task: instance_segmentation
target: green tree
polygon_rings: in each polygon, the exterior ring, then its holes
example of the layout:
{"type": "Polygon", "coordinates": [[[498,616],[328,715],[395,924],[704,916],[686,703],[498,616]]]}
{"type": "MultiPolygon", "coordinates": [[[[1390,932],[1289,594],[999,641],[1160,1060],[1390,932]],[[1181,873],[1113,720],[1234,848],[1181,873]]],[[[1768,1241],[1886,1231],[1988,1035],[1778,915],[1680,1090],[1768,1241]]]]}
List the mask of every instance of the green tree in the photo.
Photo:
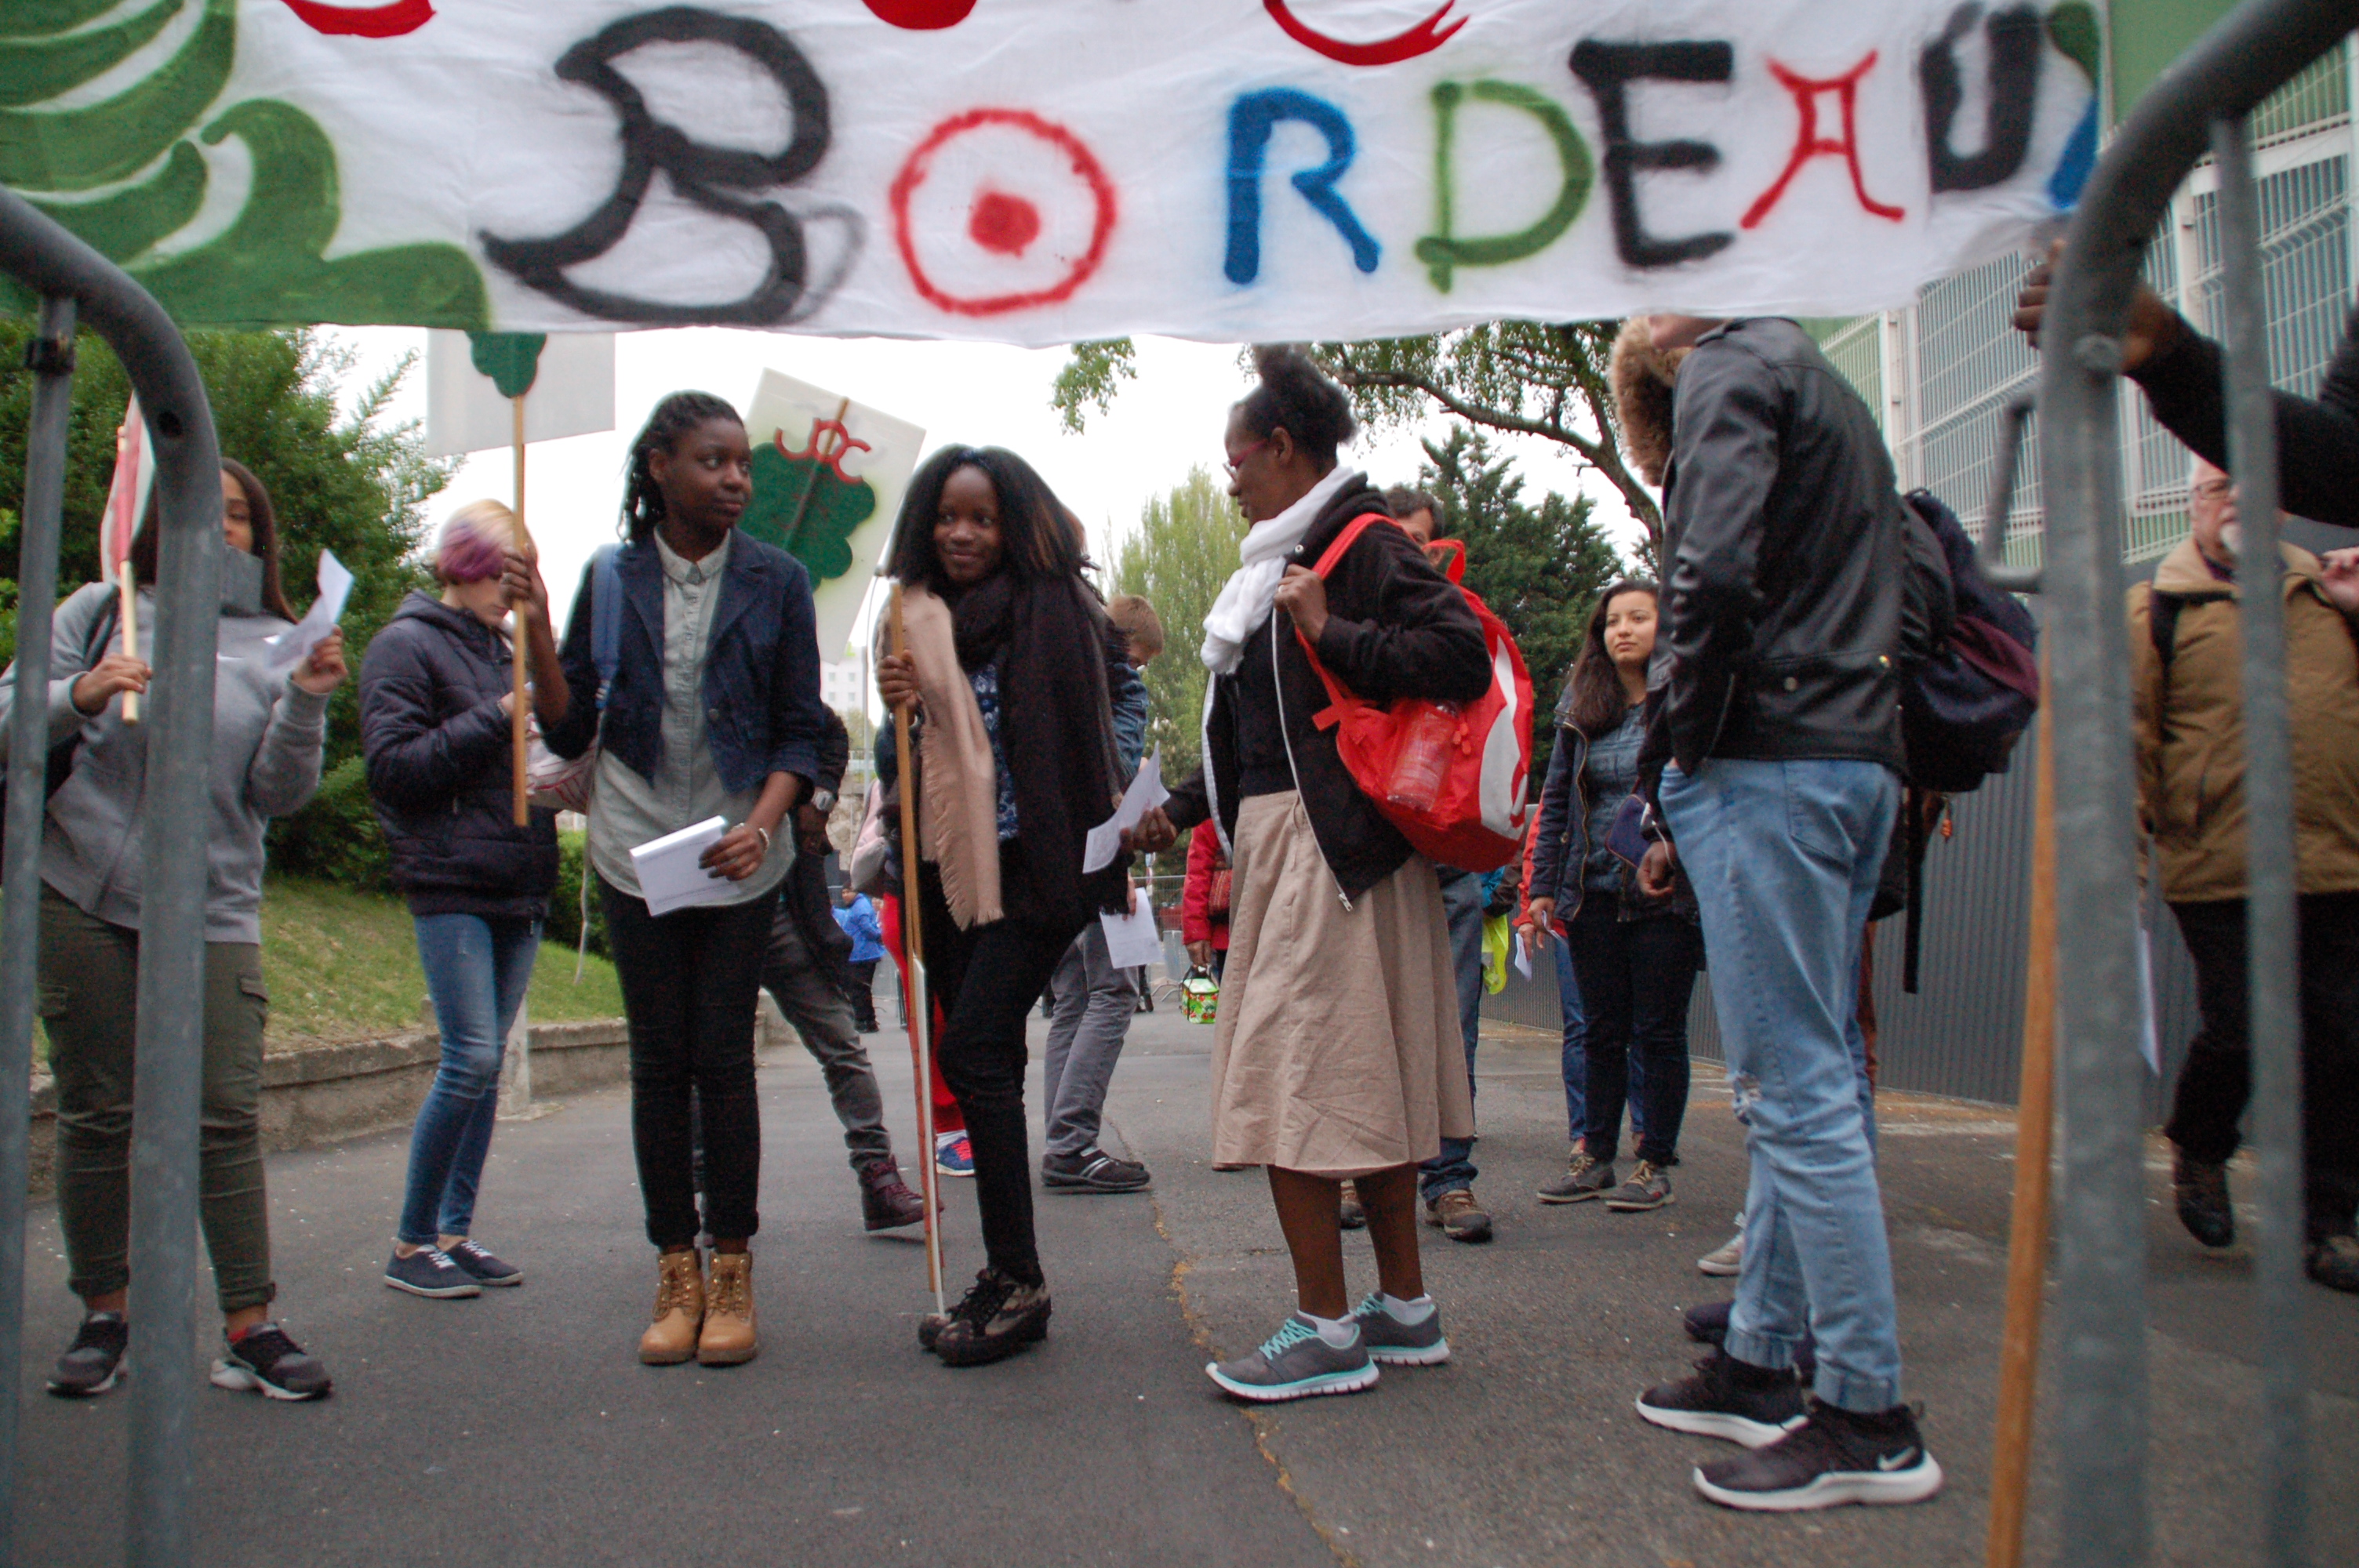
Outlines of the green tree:
{"type": "MultiPolygon", "coordinates": [[[[280,561],[287,594],[299,613],[315,595],[314,570],[321,548],[332,549],[356,579],[343,621],[348,658],[356,672],[370,636],[387,621],[408,590],[430,581],[419,558],[427,499],[446,486],[456,463],[426,459],[415,425],[387,423],[384,411],[412,365],[408,359],[360,389],[349,416],[338,406],[357,368],[353,351],[310,330],[191,332],[187,337],[210,399],[223,452],[252,468],[270,492],[280,532],[280,561]]],[[[85,332],[78,339],[60,541],[60,597],[99,575],[99,523],[113,471],[115,433],[128,398],[128,380],[103,340],[85,332]]],[[[359,764],[356,681],[347,681],[332,704],[321,795],[304,812],[273,826],[274,865],[364,882],[379,877],[383,845],[368,809],[359,764]]],[[[0,579],[16,576],[27,427],[33,376],[21,367],[29,321],[0,318],[0,579]]]]}
{"type": "MultiPolygon", "coordinates": [[[[1537,508],[1522,501],[1523,481],[1508,458],[1494,456],[1486,435],[1459,424],[1443,442],[1421,441],[1428,458],[1419,470],[1419,482],[1440,503],[1436,536],[1462,539],[1466,546],[1464,586],[1481,597],[1514,634],[1534,684],[1536,699],[1544,713],[1551,708],[1579,653],[1594,596],[1625,569],[1616,550],[1593,521],[1591,498],[1547,494],[1537,508]]],[[[1544,776],[1555,728],[1545,721],[1535,724],[1534,790],[1544,776]]]]}
{"type": "MultiPolygon", "coordinates": [[[[1554,324],[1508,320],[1423,337],[1308,345],[1313,358],[1352,395],[1360,418],[1375,427],[1413,422],[1437,410],[1487,430],[1539,437],[1565,447],[1619,492],[1647,534],[1641,559],[1658,560],[1662,520],[1654,496],[1623,460],[1609,375],[1611,348],[1619,321],[1554,324]]],[[[1132,342],[1125,339],[1075,345],[1055,385],[1051,400],[1071,430],[1081,431],[1092,407],[1103,412],[1136,371],[1132,342]]]]}
{"type": "Polygon", "coordinates": [[[1153,605],[1167,634],[1167,648],[1143,672],[1151,705],[1148,749],[1163,748],[1165,778],[1174,781],[1187,777],[1199,767],[1206,672],[1201,658],[1203,622],[1221,588],[1236,566],[1238,546],[1247,529],[1242,515],[1207,470],[1199,465],[1166,497],[1147,503],[1139,525],[1123,542],[1114,568],[1115,591],[1142,595],[1153,605]]]}

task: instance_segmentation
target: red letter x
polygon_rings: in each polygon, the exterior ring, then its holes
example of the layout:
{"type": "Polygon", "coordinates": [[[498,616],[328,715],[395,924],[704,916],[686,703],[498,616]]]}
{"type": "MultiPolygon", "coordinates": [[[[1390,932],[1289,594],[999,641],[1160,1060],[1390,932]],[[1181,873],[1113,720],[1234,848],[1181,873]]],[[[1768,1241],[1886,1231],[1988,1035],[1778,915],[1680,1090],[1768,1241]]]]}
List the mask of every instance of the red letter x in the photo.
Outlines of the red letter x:
{"type": "Polygon", "coordinates": [[[1858,201],[1867,212],[1897,222],[1906,215],[1901,208],[1878,203],[1866,193],[1854,135],[1857,83],[1875,64],[1878,54],[1873,51],[1841,77],[1820,80],[1801,77],[1774,59],[1768,61],[1769,70],[1795,98],[1799,111],[1799,130],[1795,148],[1782,173],[1742,217],[1741,226],[1748,231],[1757,225],[1781,199],[1794,178],[1811,158],[1821,156],[1841,156],[1846,161],[1858,201]],[[1821,139],[1818,135],[1817,96],[1827,92],[1839,95],[1843,126],[1841,140],[1821,139]]]}

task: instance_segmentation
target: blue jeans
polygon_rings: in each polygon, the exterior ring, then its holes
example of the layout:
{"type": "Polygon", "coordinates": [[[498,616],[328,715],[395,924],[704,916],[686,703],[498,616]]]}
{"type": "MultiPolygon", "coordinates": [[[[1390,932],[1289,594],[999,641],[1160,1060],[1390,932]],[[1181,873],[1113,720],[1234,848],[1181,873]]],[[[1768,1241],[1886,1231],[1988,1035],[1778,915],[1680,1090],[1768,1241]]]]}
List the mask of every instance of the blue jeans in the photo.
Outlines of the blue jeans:
{"type": "Polygon", "coordinates": [[[1750,1177],[1743,1264],[1725,1349],[1756,1367],[1788,1368],[1806,1330],[1817,1333],[1816,1395],[1828,1403],[1855,1412],[1883,1411],[1901,1403],[1901,1368],[1890,1260],[1864,1087],[1864,1048],[1855,1016],[1861,936],[1897,813],[1899,781],[1888,768],[1868,762],[1707,760],[1693,776],[1667,768],[1659,795],[1683,867],[1699,901],[1716,1007],[1736,1113],[1747,1127],[1750,1177]]]}
{"type": "MultiPolygon", "coordinates": [[[[1558,978],[1562,1023],[1560,1071],[1568,1114],[1570,1143],[1584,1143],[1587,1119],[1587,1007],[1582,995],[1569,942],[1561,933],[1550,931],[1550,945],[1558,978]]],[[[1644,1105],[1644,1063],[1635,1055],[1628,1062],[1627,1083],[1629,1115],[1635,1140],[1643,1139],[1645,1131],[1644,1105]]]]}
{"type": "Polygon", "coordinates": [[[1592,890],[1572,922],[1566,944],[1575,968],[1585,1011],[1584,1048],[1587,1070],[1585,1152],[1609,1164],[1617,1157],[1620,1125],[1625,1102],[1630,1111],[1636,1156],[1661,1167],[1674,1165],[1690,1086],[1687,1023],[1694,980],[1702,957],[1702,939],[1695,925],[1674,912],[1625,921],[1613,892],[1592,890]]]}
{"type": "Polygon", "coordinates": [[[441,1046],[440,1067],[414,1126],[407,1192],[397,1234],[403,1243],[432,1246],[440,1235],[469,1236],[475,1197],[496,1114],[498,1082],[506,1038],[528,988],[539,939],[539,923],[523,918],[446,914],[415,917],[418,947],[436,1013],[441,1046]]]}
{"type": "MultiPolygon", "coordinates": [[[[1453,961],[1470,1097],[1474,1089],[1474,1063],[1480,1031],[1480,1006],[1484,989],[1483,957],[1484,898],[1481,875],[1438,866],[1453,961]]],[[[1479,1173],[1472,1157],[1475,1139],[1442,1137],[1440,1153],[1420,1164],[1420,1195],[1429,1203],[1448,1191],[1469,1189],[1479,1173]]]]}

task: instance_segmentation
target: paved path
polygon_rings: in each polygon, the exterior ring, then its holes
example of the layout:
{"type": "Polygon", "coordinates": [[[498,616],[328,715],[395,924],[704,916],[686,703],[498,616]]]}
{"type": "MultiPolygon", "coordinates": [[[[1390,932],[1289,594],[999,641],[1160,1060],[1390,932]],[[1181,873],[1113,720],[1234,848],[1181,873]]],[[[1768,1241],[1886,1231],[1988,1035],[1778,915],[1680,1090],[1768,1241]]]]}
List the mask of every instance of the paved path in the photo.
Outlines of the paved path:
{"type": "MultiPolygon", "coordinates": [[[[399,1296],[380,1284],[407,1144],[386,1136],[270,1162],[283,1314],[339,1378],[333,1400],[294,1407],[207,1391],[199,1399],[200,1561],[209,1564],[625,1563],[1252,1565],[1712,1568],[1725,1564],[1980,1564],[2012,1138],[2003,1112],[1888,1098],[1884,1153],[1912,1393],[1951,1487],[1930,1506],[1767,1520],[1725,1514],[1692,1496],[1687,1471],[1717,1445],[1644,1428],[1628,1410],[1635,1391],[1685,1367],[1677,1309],[1720,1291],[1691,1262],[1723,1239],[1743,1193],[1742,1151],[1715,1080],[1701,1070],[1675,1206],[1647,1217],[1538,1206],[1529,1195],[1563,1155],[1553,1044],[1529,1033],[1486,1043],[1481,1082],[1483,1194],[1501,1221],[1492,1246],[1430,1245],[1427,1263],[1459,1355],[1446,1368],[1395,1370],[1370,1394],[1244,1412],[1216,1396],[1200,1366],[1256,1344],[1290,1303],[1288,1271],[1261,1176],[1208,1169],[1204,1109],[1209,1033],[1167,1011],[1139,1019],[1110,1107],[1122,1141],[1157,1173],[1151,1196],[1041,1198],[1043,1252],[1059,1305],[1049,1344],[1003,1367],[953,1372],[917,1350],[912,1325],[925,1304],[919,1247],[861,1233],[837,1130],[809,1059],[791,1048],[764,1060],[766,1227],[756,1244],[764,1356],[744,1369],[641,1368],[630,1355],[651,1291],[620,1089],[575,1098],[559,1115],[501,1128],[484,1189],[482,1236],[530,1271],[524,1289],[452,1303],[399,1296]]],[[[2246,1357],[2248,1254],[2200,1255],[2158,1202],[2152,1212],[2156,1562],[2218,1568],[2252,1562],[2254,1372],[2246,1357]]],[[[125,1399],[69,1405],[30,1392],[73,1326],[50,1206],[30,1237],[22,1560],[53,1568],[119,1563],[125,1399]]],[[[2310,1292],[2319,1475],[2359,1476],[2359,1301],[2310,1292]]],[[[2359,1562],[2359,1500],[2339,1485],[2319,1498],[2316,1562],[2359,1562]]],[[[970,1189],[949,1183],[954,1276],[980,1266],[970,1189]]],[[[911,1119],[907,1051],[885,1035],[877,1051],[901,1141],[911,1119]]],[[[2035,1560],[2053,1558],[2054,1480],[2041,1474],[2035,1560]]],[[[1354,1290],[1371,1281],[1364,1238],[1349,1238],[1354,1290]]]]}

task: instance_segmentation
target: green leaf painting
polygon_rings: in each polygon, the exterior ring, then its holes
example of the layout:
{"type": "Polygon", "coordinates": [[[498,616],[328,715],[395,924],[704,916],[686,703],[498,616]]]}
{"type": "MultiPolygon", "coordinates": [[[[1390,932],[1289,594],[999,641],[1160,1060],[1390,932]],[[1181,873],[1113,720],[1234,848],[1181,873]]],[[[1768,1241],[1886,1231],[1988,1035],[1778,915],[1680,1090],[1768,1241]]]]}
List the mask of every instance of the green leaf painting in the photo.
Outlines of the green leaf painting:
{"type": "Polygon", "coordinates": [[[774,442],[756,447],[753,459],[754,499],[738,524],[750,535],[798,557],[817,584],[847,575],[853,566],[851,535],[876,511],[876,493],[865,480],[845,481],[824,459],[815,456],[789,457],[774,442]]]}
{"type": "MultiPolygon", "coordinates": [[[[125,268],[176,315],[217,325],[402,322],[475,329],[488,326],[488,303],[480,269],[462,247],[441,243],[397,245],[330,260],[325,255],[342,219],[336,148],[320,124],[291,104],[268,98],[219,104],[235,54],[236,0],[153,0],[99,27],[84,26],[115,7],[112,0],[7,0],[0,9],[0,183],[25,193],[49,216],[125,268]],[[229,227],[202,243],[174,251],[171,241],[196,221],[211,180],[202,149],[234,136],[251,156],[251,186],[229,227]],[[123,64],[200,3],[197,25],[143,78],[102,102],[46,108],[123,64]]],[[[30,297],[13,282],[0,282],[0,306],[28,307],[30,297]]]]}
{"type": "Polygon", "coordinates": [[[2093,87],[2100,80],[2104,34],[2093,7],[2081,0],[2067,0],[2049,14],[2047,23],[2049,37],[2058,49],[2081,68],[2093,87]]]}
{"type": "Polygon", "coordinates": [[[476,371],[491,379],[502,396],[512,399],[525,396],[536,381],[538,362],[547,341],[546,334],[527,333],[470,332],[471,360],[476,371]]]}

